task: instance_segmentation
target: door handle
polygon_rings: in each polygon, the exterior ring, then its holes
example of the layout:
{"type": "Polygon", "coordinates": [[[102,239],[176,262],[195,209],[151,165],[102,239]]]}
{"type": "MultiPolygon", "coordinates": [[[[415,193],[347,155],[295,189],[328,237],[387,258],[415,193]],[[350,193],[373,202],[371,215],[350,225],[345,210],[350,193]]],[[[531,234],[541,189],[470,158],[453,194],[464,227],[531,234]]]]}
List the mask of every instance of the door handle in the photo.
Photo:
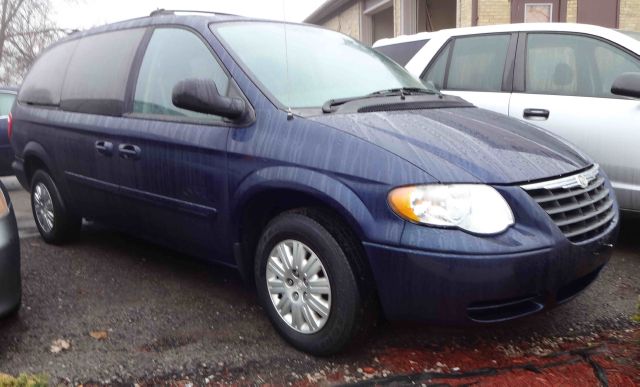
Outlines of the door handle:
{"type": "Polygon", "coordinates": [[[113,145],[111,142],[105,141],[96,141],[94,145],[97,152],[100,154],[107,156],[111,156],[113,153],[113,145]]]}
{"type": "Polygon", "coordinates": [[[523,116],[523,118],[533,120],[540,120],[538,121],[546,120],[548,119],[550,115],[550,111],[545,109],[541,109],[529,108],[528,109],[524,109],[523,116]]]}
{"type": "Polygon", "coordinates": [[[131,144],[120,144],[118,147],[120,157],[124,159],[131,160],[138,160],[140,157],[141,150],[138,146],[131,144]]]}

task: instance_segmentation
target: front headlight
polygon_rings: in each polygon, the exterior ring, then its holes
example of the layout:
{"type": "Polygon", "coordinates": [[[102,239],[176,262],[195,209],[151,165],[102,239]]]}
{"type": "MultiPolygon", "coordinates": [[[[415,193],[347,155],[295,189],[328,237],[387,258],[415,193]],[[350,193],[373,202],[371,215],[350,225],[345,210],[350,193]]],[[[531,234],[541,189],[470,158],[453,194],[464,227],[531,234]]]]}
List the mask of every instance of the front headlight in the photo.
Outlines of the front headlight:
{"type": "Polygon", "coordinates": [[[394,212],[404,219],[421,224],[445,227],[456,227],[471,232],[481,234],[495,234],[505,230],[514,223],[513,213],[502,195],[493,188],[486,185],[464,184],[444,185],[440,184],[399,187],[388,194],[388,201],[394,212]]]}

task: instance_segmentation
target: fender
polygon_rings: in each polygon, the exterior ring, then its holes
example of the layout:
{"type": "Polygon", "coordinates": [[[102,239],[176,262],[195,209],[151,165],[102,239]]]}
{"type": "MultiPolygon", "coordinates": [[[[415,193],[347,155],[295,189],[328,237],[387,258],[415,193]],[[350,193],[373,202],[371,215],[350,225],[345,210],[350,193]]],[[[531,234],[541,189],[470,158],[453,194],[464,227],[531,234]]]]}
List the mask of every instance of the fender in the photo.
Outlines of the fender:
{"type": "MultiPolygon", "coordinates": [[[[233,198],[231,204],[231,213],[239,213],[251,199],[262,192],[274,189],[285,189],[303,192],[312,196],[327,204],[344,217],[359,237],[364,237],[371,232],[371,226],[375,224],[374,218],[360,198],[348,187],[343,183],[335,178],[323,173],[304,168],[287,166],[276,166],[262,169],[254,172],[242,180],[230,197],[233,198]]],[[[238,221],[234,229],[238,230],[240,225],[238,221]]]]}
{"type": "MultiPolygon", "coordinates": [[[[288,166],[274,166],[255,171],[240,182],[235,190],[231,192],[230,213],[238,214],[243,212],[244,207],[257,195],[271,190],[282,189],[297,191],[309,195],[326,204],[343,217],[361,241],[378,240],[398,244],[404,227],[403,221],[392,217],[384,220],[380,219],[376,220],[374,216],[356,193],[340,180],[324,173],[304,168],[288,166]]],[[[241,226],[241,217],[236,217],[232,228],[233,253],[237,266],[244,281],[248,284],[252,284],[251,276],[252,266],[243,252],[239,238],[241,226]]],[[[372,181],[372,184],[380,183],[372,181]]]]}

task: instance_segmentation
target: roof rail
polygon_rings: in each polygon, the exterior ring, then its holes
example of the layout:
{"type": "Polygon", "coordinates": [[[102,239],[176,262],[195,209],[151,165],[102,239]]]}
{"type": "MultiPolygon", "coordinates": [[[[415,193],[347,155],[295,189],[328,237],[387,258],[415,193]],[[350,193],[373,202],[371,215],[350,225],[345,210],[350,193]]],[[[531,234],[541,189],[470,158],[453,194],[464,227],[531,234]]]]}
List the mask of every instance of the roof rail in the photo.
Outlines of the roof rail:
{"type": "Polygon", "coordinates": [[[198,13],[214,15],[236,16],[240,16],[235,14],[217,12],[197,10],[169,10],[160,8],[151,12],[149,16],[153,17],[163,15],[173,15],[177,13],[198,13]]]}

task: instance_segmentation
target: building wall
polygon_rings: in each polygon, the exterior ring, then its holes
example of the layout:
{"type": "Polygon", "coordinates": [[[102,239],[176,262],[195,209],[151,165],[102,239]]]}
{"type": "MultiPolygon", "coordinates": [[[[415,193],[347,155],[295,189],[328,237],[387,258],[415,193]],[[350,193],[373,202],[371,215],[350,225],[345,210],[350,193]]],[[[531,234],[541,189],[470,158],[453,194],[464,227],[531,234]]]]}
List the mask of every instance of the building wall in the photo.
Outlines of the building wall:
{"type": "Polygon", "coordinates": [[[567,20],[565,21],[575,23],[577,20],[577,4],[578,0],[568,0],[567,3],[567,20]]]}
{"type": "MultiPolygon", "coordinates": [[[[363,8],[363,1],[354,0],[352,4],[325,20],[320,24],[328,28],[345,33],[357,39],[362,39],[361,15],[363,8]]],[[[478,25],[506,24],[511,22],[511,0],[478,0],[478,25]]],[[[640,0],[620,0],[619,29],[640,31],[640,0]]],[[[473,0],[455,0],[457,4],[456,21],[457,27],[467,27],[472,25],[472,6],[473,0]]],[[[393,17],[394,23],[393,30],[395,35],[401,35],[401,3],[407,0],[393,0],[393,17]]],[[[567,22],[577,22],[577,9],[579,0],[567,0],[567,22]]]]}
{"type": "Polygon", "coordinates": [[[472,14],[473,13],[472,8],[472,0],[458,0],[457,15],[457,27],[469,27],[473,25],[472,14]]]}
{"type": "Polygon", "coordinates": [[[401,2],[404,0],[394,0],[393,2],[394,18],[394,32],[395,36],[397,36],[402,35],[401,24],[401,2]]]}
{"type": "Polygon", "coordinates": [[[511,22],[511,4],[510,0],[478,0],[478,25],[507,24],[511,22]]]}
{"type": "Polygon", "coordinates": [[[322,23],[323,26],[336,31],[344,33],[356,39],[361,39],[360,28],[361,3],[357,1],[356,2],[322,23]]]}
{"type": "Polygon", "coordinates": [[[640,31],[640,0],[620,0],[620,9],[619,28],[625,30],[640,31]]]}

